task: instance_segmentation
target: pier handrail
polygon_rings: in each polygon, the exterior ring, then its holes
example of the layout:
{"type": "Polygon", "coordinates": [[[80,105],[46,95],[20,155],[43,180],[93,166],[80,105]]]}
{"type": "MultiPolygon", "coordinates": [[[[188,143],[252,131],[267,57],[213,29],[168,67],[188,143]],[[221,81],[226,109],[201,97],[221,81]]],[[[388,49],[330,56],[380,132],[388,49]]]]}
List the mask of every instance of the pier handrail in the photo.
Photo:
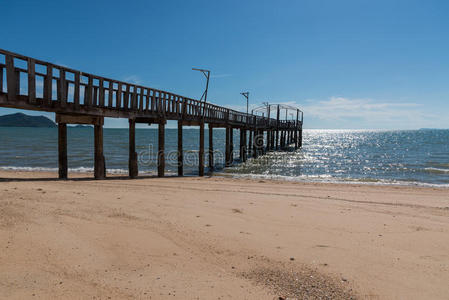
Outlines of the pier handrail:
{"type": "MultiPolygon", "coordinates": [[[[258,116],[253,117],[245,113],[210,103],[205,103],[201,101],[166,91],[100,76],[15,53],[0,48],[0,102],[0,106],[73,114],[85,114],[104,117],[145,118],[154,119],[198,121],[204,116],[204,121],[215,123],[229,123],[236,126],[276,126],[277,119],[258,116]],[[4,90],[4,68],[6,72],[6,90],[4,90]],[[4,64],[1,60],[4,56],[4,64]]],[[[290,127],[295,122],[287,121],[280,126],[290,127]]]]}

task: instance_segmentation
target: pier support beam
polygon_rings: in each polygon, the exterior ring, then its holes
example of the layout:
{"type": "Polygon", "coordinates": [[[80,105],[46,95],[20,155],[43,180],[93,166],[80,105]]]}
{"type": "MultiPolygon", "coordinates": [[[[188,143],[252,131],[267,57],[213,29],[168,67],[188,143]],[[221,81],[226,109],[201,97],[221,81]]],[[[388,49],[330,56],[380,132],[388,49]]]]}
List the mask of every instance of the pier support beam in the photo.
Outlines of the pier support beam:
{"type": "Polygon", "coordinates": [[[266,152],[269,152],[271,149],[271,130],[268,129],[266,132],[267,139],[265,140],[267,141],[266,146],[266,152]]]}
{"type": "Polygon", "coordinates": [[[199,176],[204,176],[204,123],[203,120],[200,124],[200,135],[199,156],[199,176]]]}
{"type": "Polygon", "coordinates": [[[103,149],[103,125],[94,125],[94,146],[95,150],[94,161],[94,175],[95,179],[104,179],[106,176],[106,171],[104,154],[103,149]]]}
{"type": "Polygon", "coordinates": [[[136,151],[135,130],[135,124],[136,124],[134,119],[129,119],[129,177],[132,178],[136,178],[138,175],[138,163],[137,159],[138,157],[136,151]]]}
{"type": "Polygon", "coordinates": [[[303,140],[303,131],[302,126],[299,131],[299,147],[302,148],[303,140]]]}
{"type": "Polygon", "coordinates": [[[165,173],[165,155],[164,151],[165,147],[165,121],[166,120],[162,121],[158,124],[158,177],[164,177],[165,173]]]}
{"type": "Polygon", "coordinates": [[[295,128],[294,132],[294,136],[295,150],[299,149],[298,148],[299,143],[298,142],[298,128],[295,128]]]}
{"type": "Polygon", "coordinates": [[[181,120],[178,120],[178,131],[177,129],[178,135],[178,142],[177,144],[178,148],[177,152],[178,166],[178,176],[183,176],[183,124],[181,120]]]}
{"type": "Polygon", "coordinates": [[[234,143],[233,132],[233,127],[230,127],[230,132],[229,130],[230,135],[229,140],[230,138],[230,162],[231,166],[234,160],[233,153],[234,155],[234,145],[233,141],[234,143]]]}
{"type": "Polygon", "coordinates": [[[259,137],[259,133],[257,129],[255,129],[253,135],[253,157],[256,158],[258,157],[258,145],[260,142],[259,137]]]}
{"type": "Polygon", "coordinates": [[[68,173],[67,152],[67,125],[64,123],[58,123],[58,152],[59,174],[59,178],[62,179],[67,179],[68,173]]]}
{"type": "Polygon", "coordinates": [[[226,127],[226,137],[225,154],[225,166],[227,167],[231,165],[231,150],[230,135],[231,137],[230,131],[232,130],[230,126],[226,127]]]}
{"type": "Polygon", "coordinates": [[[240,161],[244,162],[243,161],[244,153],[244,143],[243,139],[244,135],[244,130],[245,129],[241,128],[239,130],[240,135],[239,146],[239,155],[240,161]]]}
{"type": "Polygon", "coordinates": [[[279,131],[280,130],[276,129],[276,133],[275,148],[277,150],[279,150],[279,131]]]}
{"type": "Polygon", "coordinates": [[[253,132],[250,128],[248,131],[249,131],[248,148],[246,150],[247,155],[251,155],[251,153],[253,149],[253,132]]]}
{"type": "Polygon", "coordinates": [[[209,123],[208,125],[209,133],[209,137],[208,135],[209,141],[209,168],[210,172],[212,172],[214,168],[214,163],[213,139],[213,125],[209,123]]]}

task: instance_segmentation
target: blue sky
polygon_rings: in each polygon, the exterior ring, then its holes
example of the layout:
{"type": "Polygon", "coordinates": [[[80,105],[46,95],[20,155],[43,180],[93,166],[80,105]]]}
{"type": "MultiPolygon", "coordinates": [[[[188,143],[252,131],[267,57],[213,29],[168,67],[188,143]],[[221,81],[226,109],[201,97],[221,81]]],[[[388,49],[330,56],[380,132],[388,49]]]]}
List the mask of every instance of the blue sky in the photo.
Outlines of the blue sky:
{"type": "MultiPolygon", "coordinates": [[[[303,108],[306,128],[376,128],[409,129],[425,127],[449,128],[449,1],[342,0],[252,1],[115,1],[44,1],[0,0],[1,21],[0,44],[1,48],[96,74],[175,92],[190,97],[199,98],[203,92],[204,80],[201,74],[190,70],[194,66],[212,69],[209,97],[210,102],[245,110],[244,98],[238,93],[248,90],[253,105],[265,101],[295,104],[303,108]]],[[[127,127],[127,120],[107,119],[107,127],[127,127]]],[[[0,114],[12,112],[0,107],[0,114]]]]}

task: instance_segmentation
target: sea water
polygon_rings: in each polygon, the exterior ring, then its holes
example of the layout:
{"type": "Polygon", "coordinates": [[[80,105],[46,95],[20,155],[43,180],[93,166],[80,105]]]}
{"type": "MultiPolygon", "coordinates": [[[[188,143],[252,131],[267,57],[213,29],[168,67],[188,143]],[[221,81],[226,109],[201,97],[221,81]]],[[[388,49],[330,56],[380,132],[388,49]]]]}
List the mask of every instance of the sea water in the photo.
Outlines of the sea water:
{"type": "MultiPolygon", "coordinates": [[[[239,163],[239,131],[234,129],[234,165],[224,169],[225,131],[222,129],[214,129],[214,142],[215,174],[221,175],[311,181],[370,183],[375,184],[407,184],[440,186],[449,187],[449,130],[304,130],[303,145],[302,149],[270,152],[256,159],[250,159],[245,163],[239,163]]],[[[58,164],[57,139],[57,128],[16,128],[2,127],[0,131],[0,169],[40,171],[56,171],[58,164]]],[[[93,170],[94,142],[93,128],[68,128],[68,157],[69,171],[75,172],[89,171],[93,170]]],[[[104,129],[104,151],[108,173],[127,174],[128,162],[128,129],[104,129]]],[[[143,174],[155,174],[157,169],[158,129],[136,129],[136,147],[139,157],[139,172],[143,174]]],[[[186,127],[183,131],[184,171],[186,175],[196,175],[198,171],[198,159],[199,129],[186,127]]],[[[167,128],[165,139],[166,173],[175,175],[177,171],[177,129],[167,128]]],[[[206,168],[207,172],[208,132],[206,128],[205,140],[206,168]]]]}

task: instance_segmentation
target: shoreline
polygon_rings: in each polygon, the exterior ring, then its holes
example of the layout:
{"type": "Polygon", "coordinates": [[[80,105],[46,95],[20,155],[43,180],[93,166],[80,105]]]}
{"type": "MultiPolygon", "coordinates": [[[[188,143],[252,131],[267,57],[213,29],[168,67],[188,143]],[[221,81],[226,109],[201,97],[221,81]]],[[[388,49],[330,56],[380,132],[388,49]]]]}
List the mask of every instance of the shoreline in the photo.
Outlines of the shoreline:
{"type": "Polygon", "coordinates": [[[131,180],[117,175],[105,180],[94,180],[88,173],[74,174],[67,180],[56,180],[56,173],[0,171],[0,244],[6,247],[0,254],[0,296],[13,299],[28,298],[33,294],[42,299],[53,297],[76,298],[90,297],[180,299],[201,298],[272,299],[276,297],[325,297],[326,293],[334,298],[388,299],[395,298],[420,299],[445,299],[449,293],[449,205],[449,197],[445,188],[333,184],[209,177],[147,177],[131,180]]]}
{"type": "MultiPolygon", "coordinates": [[[[398,186],[409,187],[426,188],[449,189],[449,184],[436,184],[423,182],[407,181],[388,181],[384,179],[362,179],[334,178],[331,180],[315,180],[312,178],[319,178],[319,175],[306,178],[299,176],[295,177],[291,176],[255,174],[247,174],[229,173],[217,171],[211,174],[204,174],[208,177],[227,178],[276,181],[298,183],[314,183],[350,185],[373,186],[398,186]]],[[[53,176],[57,179],[58,168],[26,167],[0,167],[0,172],[13,173],[27,173],[46,174],[46,176],[53,176]]],[[[72,178],[77,178],[80,176],[93,175],[93,168],[79,167],[81,168],[69,168],[69,180],[72,178]]],[[[107,169],[106,173],[108,177],[127,176],[128,174],[128,170],[122,169],[107,169]]],[[[157,170],[153,171],[139,171],[139,176],[144,177],[157,177],[157,170]]],[[[171,173],[166,171],[165,174],[166,177],[178,177],[176,172],[171,173]]],[[[194,173],[192,174],[184,174],[184,177],[198,177],[198,175],[194,173]]]]}

